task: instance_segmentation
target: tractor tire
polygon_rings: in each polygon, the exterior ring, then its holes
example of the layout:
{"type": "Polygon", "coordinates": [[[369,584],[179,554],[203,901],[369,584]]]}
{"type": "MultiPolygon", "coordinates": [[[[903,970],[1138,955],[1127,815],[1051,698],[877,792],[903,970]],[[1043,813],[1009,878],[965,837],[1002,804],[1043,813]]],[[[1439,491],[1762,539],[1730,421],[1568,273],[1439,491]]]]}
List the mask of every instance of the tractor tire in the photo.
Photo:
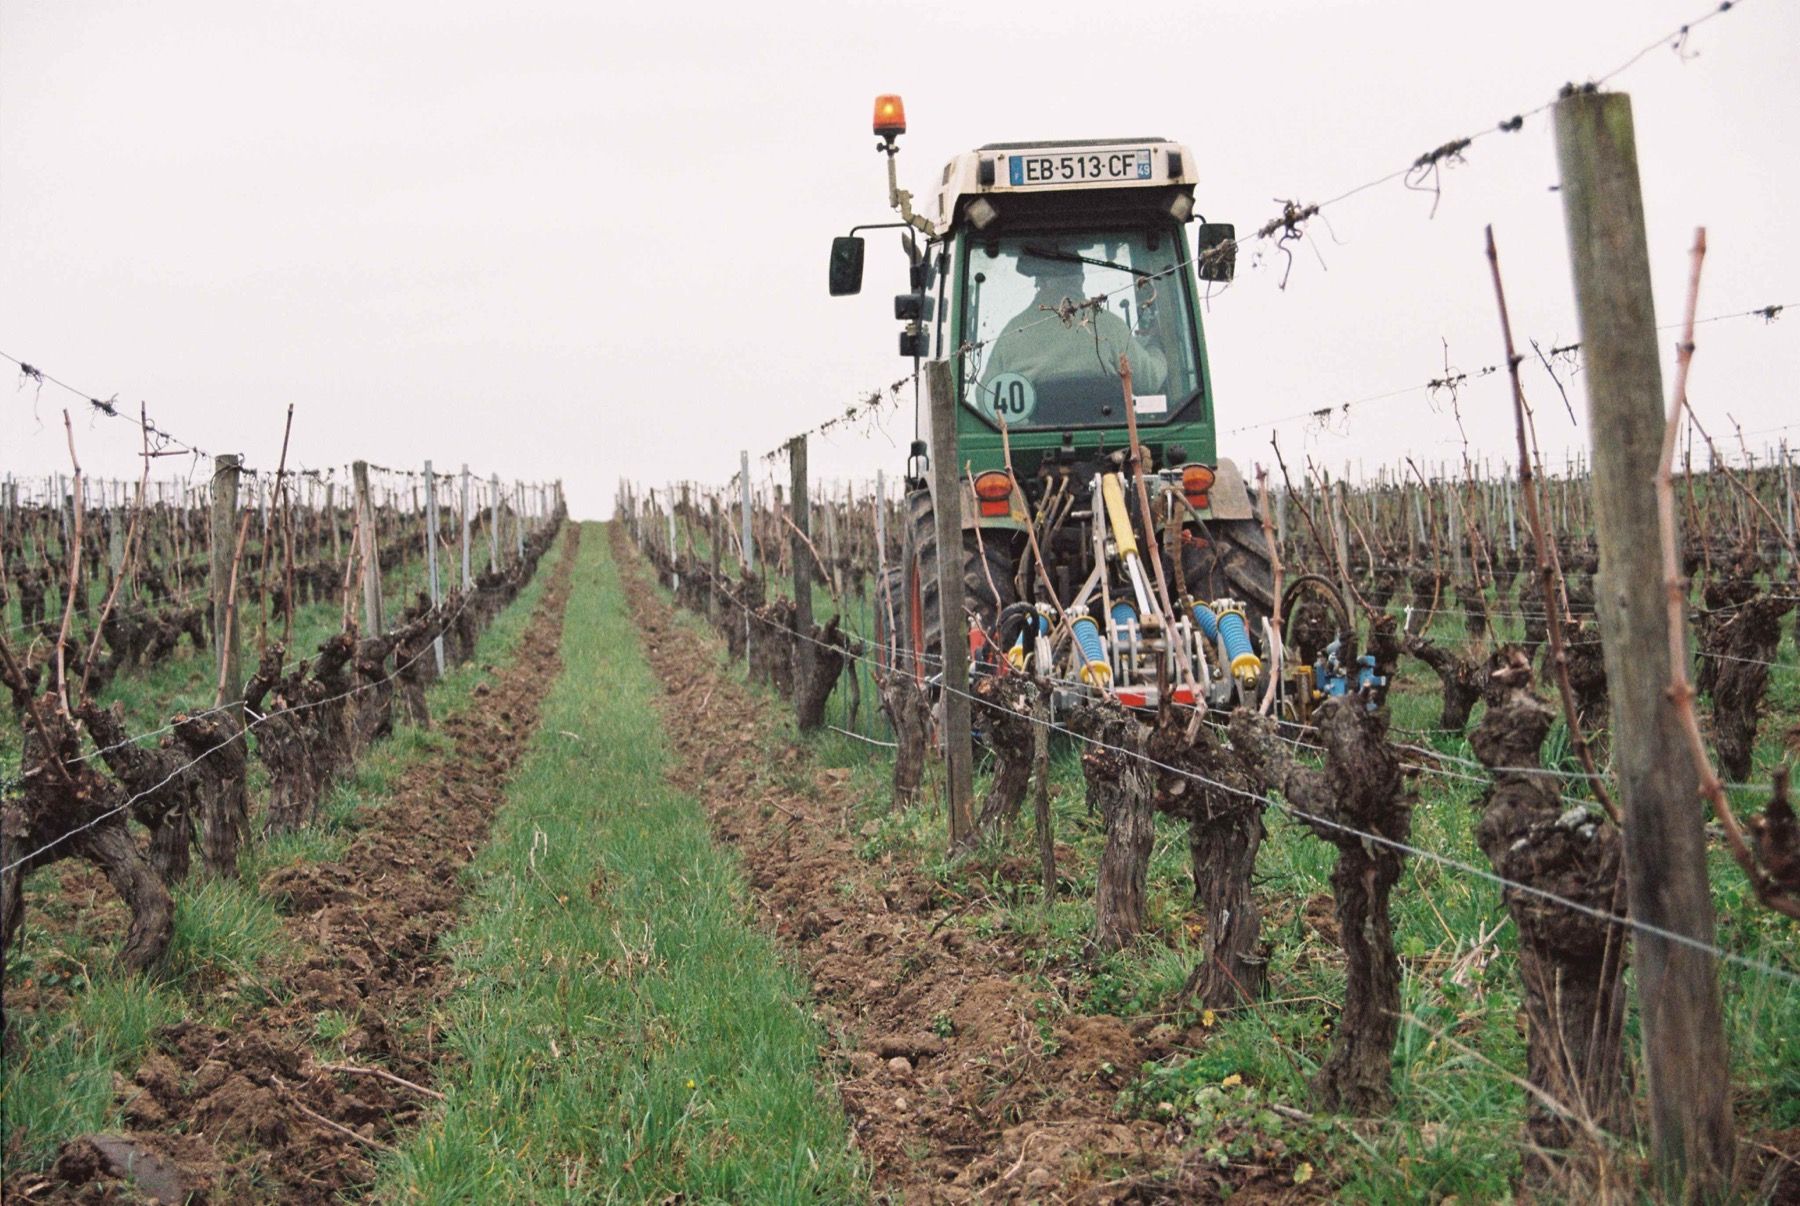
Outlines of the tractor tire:
{"type": "Polygon", "coordinates": [[[1196,599],[1211,600],[1223,597],[1234,598],[1245,604],[1253,640],[1260,645],[1263,621],[1275,615],[1272,557],[1259,521],[1253,520],[1209,520],[1203,526],[1203,533],[1209,543],[1203,548],[1185,544],[1182,551],[1183,577],[1188,590],[1196,599]]]}
{"type": "MultiPolygon", "coordinates": [[[[928,490],[915,490],[908,495],[908,514],[913,534],[918,592],[923,677],[929,678],[941,673],[945,631],[938,581],[938,550],[933,503],[928,490]]],[[[978,541],[974,531],[962,533],[961,559],[963,570],[963,611],[976,617],[983,628],[992,631],[1002,610],[1018,599],[1013,581],[1016,567],[1009,542],[997,539],[978,541]]],[[[960,639],[965,628],[959,621],[954,630],[960,639]]]]}

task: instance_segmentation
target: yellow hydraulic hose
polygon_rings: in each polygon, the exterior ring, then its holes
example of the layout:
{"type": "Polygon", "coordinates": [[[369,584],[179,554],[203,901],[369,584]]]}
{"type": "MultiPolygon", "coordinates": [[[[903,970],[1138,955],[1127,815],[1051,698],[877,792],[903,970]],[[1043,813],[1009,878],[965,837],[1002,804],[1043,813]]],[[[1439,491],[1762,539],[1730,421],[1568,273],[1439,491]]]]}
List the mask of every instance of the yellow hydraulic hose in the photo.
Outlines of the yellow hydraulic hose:
{"type": "Polygon", "coordinates": [[[1121,558],[1137,556],[1138,550],[1132,525],[1126,508],[1122,486],[1118,474],[1105,474],[1102,479],[1102,492],[1104,504],[1112,529],[1118,553],[1121,558]]]}

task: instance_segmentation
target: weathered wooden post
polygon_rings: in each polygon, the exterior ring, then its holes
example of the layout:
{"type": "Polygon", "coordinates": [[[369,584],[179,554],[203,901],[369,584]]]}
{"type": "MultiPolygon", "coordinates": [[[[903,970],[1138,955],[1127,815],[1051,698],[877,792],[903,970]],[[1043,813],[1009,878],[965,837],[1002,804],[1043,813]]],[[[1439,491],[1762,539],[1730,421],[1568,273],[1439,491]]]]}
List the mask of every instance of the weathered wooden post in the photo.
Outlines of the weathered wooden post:
{"type": "MultiPolygon", "coordinates": [[[[436,478],[432,462],[428,459],[424,463],[427,522],[427,569],[429,584],[429,596],[435,609],[441,602],[442,596],[438,564],[438,545],[439,523],[436,488],[436,478]]],[[[434,657],[437,676],[442,678],[445,668],[443,636],[440,632],[433,640],[434,657]]]]}
{"type": "Polygon", "coordinates": [[[800,435],[789,440],[787,447],[790,468],[791,522],[793,526],[790,541],[794,597],[793,680],[795,684],[794,699],[797,721],[802,731],[816,729],[823,724],[822,714],[811,714],[807,706],[811,693],[805,686],[811,682],[819,652],[813,643],[813,559],[808,545],[811,529],[806,436],[800,435]]]}
{"type": "Polygon", "coordinates": [[[461,532],[460,558],[461,562],[461,588],[466,592],[472,585],[470,547],[471,526],[470,495],[470,472],[465,462],[461,468],[460,494],[461,532]]]}
{"type": "Polygon", "coordinates": [[[1277,553],[1285,558],[1288,553],[1287,505],[1288,493],[1284,486],[1275,493],[1275,509],[1277,553]]]}
{"type": "Polygon", "coordinates": [[[884,473],[877,469],[873,502],[873,528],[875,536],[875,564],[878,585],[886,570],[886,545],[885,512],[886,495],[884,473]]]}
{"type": "MultiPolygon", "coordinates": [[[[753,509],[753,494],[747,450],[740,450],[740,483],[742,576],[747,577],[755,572],[755,548],[752,519],[753,509]]],[[[741,607],[745,632],[745,661],[748,670],[752,637],[752,617],[749,605],[746,601],[741,607]]]]}
{"type": "Polygon", "coordinates": [[[513,523],[515,554],[521,565],[524,559],[524,521],[525,491],[523,482],[515,480],[513,515],[513,523]]]}
{"type": "Polygon", "coordinates": [[[352,467],[357,512],[360,522],[363,560],[364,634],[372,637],[383,632],[383,616],[381,586],[380,545],[375,526],[376,520],[375,506],[370,493],[367,461],[357,460],[352,467]]]}
{"type": "Polygon", "coordinates": [[[710,524],[709,531],[710,577],[707,594],[708,621],[717,625],[723,613],[720,596],[725,520],[719,496],[715,494],[710,497],[710,524]]]}
{"type": "Polygon", "coordinates": [[[946,765],[948,828],[952,849],[962,845],[974,835],[972,800],[972,725],[969,673],[968,625],[965,617],[960,468],[958,461],[954,385],[948,361],[938,360],[927,365],[930,424],[932,487],[941,632],[943,731],[946,765]]]}
{"type": "Polygon", "coordinates": [[[496,571],[499,566],[499,518],[500,492],[498,476],[495,474],[490,476],[489,513],[488,533],[490,546],[490,572],[496,571]]]}
{"type": "Polygon", "coordinates": [[[1554,126],[1584,358],[1593,449],[1593,500],[1600,564],[1595,594],[1613,713],[1613,754],[1624,802],[1624,835],[1630,916],[1645,926],[1633,933],[1653,1151],[1664,1193],[1682,1200],[1715,1200],[1730,1186],[1734,1130],[1729,1109],[1729,1069],[1713,955],[1714,921],[1708,883],[1699,779],[1669,692],[1673,677],[1653,481],[1660,459],[1664,425],[1658,346],[1631,109],[1625,93],[1578,92],[1555,103],[1554,126]]]}
{"type": "MultiPolygon", "coordinates": [[[[239,477],[243,458],[234,454],[216,455],[212,486],[210,521],[210,582],[213,616],[213,638],[217,676],[222,703],[233,706],[241,699],[243,683],[240,668],[240,644],[238,628],[232,617],[231,580],[236,543],[239,477]]],[[[241,725],[241,709],[231,706],[226,713],[233,727],[241,725]]]]}
{"type": "Polygon", "coordinates": [[[747,449],[740,452],[740,489],[742,560],[743,569],[747,574],[755,571],[755,550],[752,526],[752,487],[747,449]]]}

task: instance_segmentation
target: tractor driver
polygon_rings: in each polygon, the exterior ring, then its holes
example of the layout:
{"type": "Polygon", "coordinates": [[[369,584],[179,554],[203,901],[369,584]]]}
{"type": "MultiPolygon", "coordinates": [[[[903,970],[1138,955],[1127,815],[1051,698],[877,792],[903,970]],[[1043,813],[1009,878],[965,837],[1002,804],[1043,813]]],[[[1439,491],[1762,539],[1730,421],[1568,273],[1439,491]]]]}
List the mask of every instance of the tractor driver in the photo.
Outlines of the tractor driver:
{"type": "Polygon", "coordinates": [[[1033,279],[1037,290],[1025,308],[1006,323],[991,344],[980,382],[984,387],[1002,374],[1019,373],[1041,391],[1052,382],[1080,383],[1084,394],[1101,385],[1117,398],[1120,355],[1129,355],[1135,394],[1160,394],[1165,388],[1168,361],[1160,347],[1133,334],[1125,321],[1101,305],[1080,313],[1067,325],[1055,314],[1066,298],[1080,302],[1084,295],[1083,263],[1074,259],[1020,252],[1019,270],[1033,279]]]}

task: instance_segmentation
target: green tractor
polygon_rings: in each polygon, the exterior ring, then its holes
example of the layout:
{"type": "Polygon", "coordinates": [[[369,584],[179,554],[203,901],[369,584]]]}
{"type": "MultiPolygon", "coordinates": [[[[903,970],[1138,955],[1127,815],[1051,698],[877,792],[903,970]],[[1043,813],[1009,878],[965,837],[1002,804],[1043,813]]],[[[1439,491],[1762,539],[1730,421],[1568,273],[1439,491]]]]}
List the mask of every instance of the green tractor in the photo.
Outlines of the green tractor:
{"type": "Polygon", "coordinates": [[[1235,464],[1217,456],[1217,424],[1200,306],[1201,288],[1233,277],[1233,227],[1196,220],[1194,158],[1186,146],[1156,138],[991,144],[955,157],[943,170],[933,216],[918,215],[896,178],[897,137],[906,130],[900,97],[878,97],[873,128],[888,159],[889,196],[900,220],[857,227],[832,243],[829,291],[835,296],[860,292],[865,254],[861,229],[901,228],[910,288],[894,300],[902,353],[920,366],[935,355],[948,361],[955,404],[961,496],[948,502],[931,496],[926,440],[913,444],[907,471],[906,563],[884,574],[876,608],[880,657],[929,679],[937,673],[944,641],[968,635],[976,668],[1034,667],[1074,692],[1112,694],[1131,707],[1155,707],[1161,698],[1213,706],[1262,698],[1270,675],[1279,676],[1270,555],[1255,498],[1235,464]],[[964,598],[947,610],[938,596],[936,507],[959,507],[964,598]]]}

